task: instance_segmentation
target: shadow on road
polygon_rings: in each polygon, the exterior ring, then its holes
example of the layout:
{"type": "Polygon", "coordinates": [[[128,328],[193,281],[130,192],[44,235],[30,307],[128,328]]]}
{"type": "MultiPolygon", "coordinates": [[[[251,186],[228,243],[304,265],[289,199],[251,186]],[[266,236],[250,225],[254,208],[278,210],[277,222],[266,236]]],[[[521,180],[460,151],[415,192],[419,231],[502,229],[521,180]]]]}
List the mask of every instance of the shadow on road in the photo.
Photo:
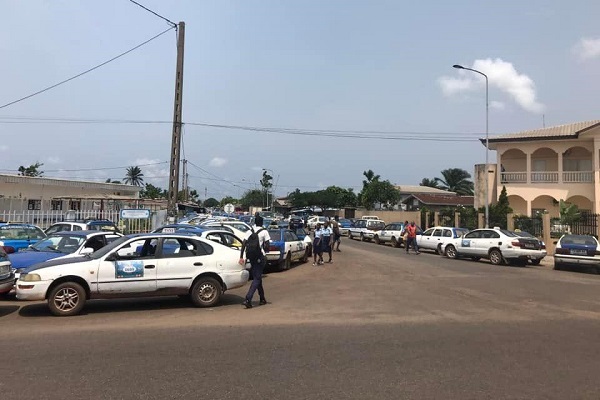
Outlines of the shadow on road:
{"type": "MultiPolygon", "coordinates": [[[[163,310],[174,310],[179,309],[194,308],[189,299],[176,297],[155,297],[151,298],[137,298],[121,299],[99,300],[88,300],[80,315],[107,313],[148,311],[163,310]]],[[[51,314],[46,303],[37,303],[20,307],[19,315],[23,317],[51,317],[51,314]]],[[[218,304],[211,308],[218,308],[228,306],[241,306],[244,299],[240,295],[224,294],[218,304]]],[[[3,307],[0,307],[0,317],[2,311],[3,307]]]]}
{"type": "Polygon", "coordinates": [[[14,305],[0,305],[0,318],[11,314],[17,311],[21,307],[14,305]]]}

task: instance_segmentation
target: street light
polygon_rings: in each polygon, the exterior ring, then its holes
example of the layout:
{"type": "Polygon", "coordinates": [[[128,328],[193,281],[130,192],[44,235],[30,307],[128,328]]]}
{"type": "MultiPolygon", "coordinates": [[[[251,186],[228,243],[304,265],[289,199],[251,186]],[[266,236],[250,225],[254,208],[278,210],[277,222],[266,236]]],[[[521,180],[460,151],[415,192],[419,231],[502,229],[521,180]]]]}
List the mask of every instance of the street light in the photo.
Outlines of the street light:
{"type": "Polygon", "coordinates": [[[488,170],[489,150],[489,93],[488,76],[480,71],[455,64],[453,68],[466,70],[474,72],[479,74],[485,77],[486,87],[486,133],[485,146],[486,150],[485,165],[485,189],[484,193],[485,199],[485,227],[489,229],[489,174],[488,170]]]}

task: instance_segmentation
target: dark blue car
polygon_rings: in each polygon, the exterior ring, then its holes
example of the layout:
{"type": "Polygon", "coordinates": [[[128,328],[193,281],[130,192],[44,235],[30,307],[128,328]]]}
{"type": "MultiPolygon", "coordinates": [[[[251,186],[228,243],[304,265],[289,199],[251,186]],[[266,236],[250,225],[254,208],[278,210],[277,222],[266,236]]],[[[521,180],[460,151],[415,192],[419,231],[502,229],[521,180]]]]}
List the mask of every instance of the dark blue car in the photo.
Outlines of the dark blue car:
{"type": "Polygon", "coordinates": [[[600,273],[600,245],[594,236],[586,235],[576,235],[568,234],[561,237],[558,241],[555,249],[554,260],[554,270],[560,270],[568,268],[585,269],[600,273]]]}

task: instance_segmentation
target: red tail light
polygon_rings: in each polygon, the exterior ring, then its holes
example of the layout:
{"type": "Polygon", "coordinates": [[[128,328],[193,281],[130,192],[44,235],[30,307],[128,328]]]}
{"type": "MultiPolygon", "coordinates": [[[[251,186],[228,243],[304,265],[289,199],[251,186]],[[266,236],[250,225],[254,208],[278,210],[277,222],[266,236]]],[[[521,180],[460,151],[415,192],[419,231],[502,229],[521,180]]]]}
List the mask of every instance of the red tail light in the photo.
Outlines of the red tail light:
{"type": "Polygon", "coordinates": [[[16,252],[14,247],[10,246],[3,246],[4,249],[7,254],[11,254],[16,252]]]}
{"type": "Polygon", "coordinates": [[[268,249],[269,252],[274,251],[279,251],[279,248],[277,246],[271,245],[269,247],[269,251],[268,249]]]}
{"type": "Polygon", "coordinates": [[[515,247],[520,247],[521,245],[521,243],[517,240],[513,241],[512,240],[511,245],[515,247]]]}

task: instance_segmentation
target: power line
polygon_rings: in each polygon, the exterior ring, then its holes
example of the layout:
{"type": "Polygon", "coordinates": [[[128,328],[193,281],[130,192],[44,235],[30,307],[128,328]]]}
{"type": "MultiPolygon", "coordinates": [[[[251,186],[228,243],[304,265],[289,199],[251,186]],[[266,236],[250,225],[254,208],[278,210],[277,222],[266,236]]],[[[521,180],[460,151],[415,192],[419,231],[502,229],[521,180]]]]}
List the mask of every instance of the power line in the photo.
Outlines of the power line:
{"type": "Polygon", "coordinates": [[[160,33],[138,45],[108,60],[102,63],[80,73],[62,81],[45,88],[36,92],[5,104],[0,106],[0,110],[4,108],[43,93],[68,82],[82,76],[126,55],[150,42],[156,39],[174,28],[171,26],[170,28],[160,33]]]}
{"type": "Polygon", "coordinates": [[[166,21],[168,23],[174,28],[178,28],[176,24],[165,17],[155,12],[148,8],[133,0],[131,0],[129,1],[135,4],[145,10],[166,21]]]}
{"type": "MultiPolygon", "coordinates": [[[[472,136],[481,136],[481,133],[473,132],[438,132],[404,131],[336,130],[288,128],[261,127],[237,125],[213,124],[197,122],[183,122],[182,125],[186,125],[222,129],[237,130],[295,135],[337,137],[353,139],[405,140],[428,141],[465,142],[472,142],[479,141],[472,136]]],[[[93,119],[55,118],[17,117],[5,116],[0,118],[0,124],[5,123],[77,123],[102,124],[106,123],[123,124],[172,124],[172,121],[150,120],[93,119]]]]}

